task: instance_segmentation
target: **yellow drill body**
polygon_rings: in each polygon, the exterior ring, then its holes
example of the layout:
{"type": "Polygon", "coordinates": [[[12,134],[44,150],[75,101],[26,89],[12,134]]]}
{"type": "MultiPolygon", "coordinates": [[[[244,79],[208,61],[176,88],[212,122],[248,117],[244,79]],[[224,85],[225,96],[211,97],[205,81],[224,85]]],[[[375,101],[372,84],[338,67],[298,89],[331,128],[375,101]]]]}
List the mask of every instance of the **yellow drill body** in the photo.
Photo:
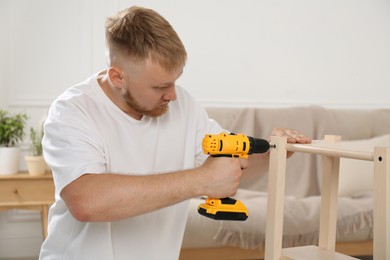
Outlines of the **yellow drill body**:
{"type": "MultiPolygon", "coordinates": [[[[261,139],[257,139],[240,134],[232,134],[223,133],[215,135],[211,134],[206,134],[202,142],[203,153],[216,157],[220,156],[238,158],[248,158],[248,155],[254,153],[262,153],[268,151],[270,147],[268,141],[261,139]]],[[[198,206],[198,211],[201,215],[218,220],[230,220],[243,221],[247,219],[248,215],[248,211],[245,205],[239,201],[231,198],[224,198],[220,199],[216,198],[207,198],[205,203],[198,206]]]]}
{"type": "Polygon", "coordinates": [[[222,133],[217,135],[206,135],[202,142],[202,146],[204,153],[209,155],[216,156],[227,156],[244,158],[248,158],[248,155],[250,147],[250,143],[248,137],[242,134],[235,134],[237,135],[222,133]]]}

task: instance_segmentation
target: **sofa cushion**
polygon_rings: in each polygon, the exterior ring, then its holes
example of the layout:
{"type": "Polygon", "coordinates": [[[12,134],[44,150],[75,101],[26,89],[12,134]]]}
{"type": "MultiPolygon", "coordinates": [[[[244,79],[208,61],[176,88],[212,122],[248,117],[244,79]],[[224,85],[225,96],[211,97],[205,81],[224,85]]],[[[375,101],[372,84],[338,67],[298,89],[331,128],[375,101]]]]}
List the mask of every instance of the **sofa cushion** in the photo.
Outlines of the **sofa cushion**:
{"type": "MultiPolygon", "coordinates": [[[[197,211],[197,205],[204,203],[204,199],[199,198],[191,199],[187,224],[182,246],[186,248],[203,247],[231,246],[248,249],[264,248],[266,228],[267,202],[267,193],[239,189],[234,198],[242,201],[248,209],[249,216],[247,220],[242,222],[230,221],[216,221],[200,215],[197,211]]],[[[313,196],[300,199],[290,196],[286,196],[284,202],[283,235],[283,247],[289,247],[307,245],[318,244],[319,234],[320,206],[321,196],[313,196]]],[[[372,213],[373,202],[371,194],[367,193],[354,197],[341,197],[338,202],[337,231],[336,233],[337,241],[343,241],[347,238],[354,240],[365,240],[372,239],[372,232],[368,232],[372,227],[373,218],[372,213]],[[355,233],[364,234],[363,238],[351,236],[355,233]]]]}
{"type": "MultiPolygon", "coordinates": [[[[360,193],[362,193],[373,190],[373,162],[369,161],[357,160],[345,158],[341,158],[340,161],[339,189],[339,196],[351,196],[360,193]]],[[[346,141],[341,142],[359,151],[372,152],[375,146],[390,146],[390,134],[362,140],[346,141]]]]}

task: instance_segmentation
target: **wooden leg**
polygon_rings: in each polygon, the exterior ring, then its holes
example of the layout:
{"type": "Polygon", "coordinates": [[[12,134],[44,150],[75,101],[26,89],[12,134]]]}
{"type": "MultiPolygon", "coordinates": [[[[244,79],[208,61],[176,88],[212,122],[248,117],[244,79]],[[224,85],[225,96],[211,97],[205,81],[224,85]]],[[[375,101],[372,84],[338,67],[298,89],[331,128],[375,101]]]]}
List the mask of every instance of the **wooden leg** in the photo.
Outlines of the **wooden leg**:
{"type": "Polygon", "coordinates": [[[324,167],[323,176],[322,190],[321,201],[320,220],[319,237],[319,247],[331,251],[335,251],[336,238],[337,220],[338,187],[339,171],[339,157],[335,158],[324,156],[323,159],[323,169],[324,167]]]}
{"type": "Polygon", "coordinates": [[[48,232],[47,234],[48,218],[48,211],[49,205],[43,205],[41,208],[41,218],[42,230],[43,240],[46,239],[48,232]]]}
{"type": "Polygon", "coordinates": [[[376,147],[374,151],[374,210],[373,214],[374,216],[374,236],[373,240],[374,244],[374,258],[379,260],[382,259],[390,259],[390,148],[380,147],[376,147]]]}
{"type": "MultiPolygon", "coordinates": [[[[340,157],[323,156],[322,190],[321,199],[320,221],[319,234],[319,247],[326,250],[335,252],[336,238],[337,221],[338,193],[339,173],[339,169],[340,157]]],[[[341,141],[341,136],[336,136],[328,135],[324,138],[326,142],[335,143],[341,141]]]]}
{"type": "Polygon", "coordinates": [[[287,139],[273,136],[270,143],[277,146],[271,150],[270,158],[269,173],[267,207],[266,232],[265,253],[265,259],[270,260],[280,260],[282,248],[283,224],[284,206],[285,184],[286,160],[286,145],[287,139]]]}

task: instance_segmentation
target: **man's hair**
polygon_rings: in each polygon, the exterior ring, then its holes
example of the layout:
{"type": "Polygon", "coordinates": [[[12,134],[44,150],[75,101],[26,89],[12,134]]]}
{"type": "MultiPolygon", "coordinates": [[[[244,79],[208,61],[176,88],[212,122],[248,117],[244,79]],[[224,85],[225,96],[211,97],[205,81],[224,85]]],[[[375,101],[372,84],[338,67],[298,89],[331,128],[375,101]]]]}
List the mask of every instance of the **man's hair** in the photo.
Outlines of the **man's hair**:
{"type": "Polygon", "coordinates": [[[125,56],[125,58],[131,58],[137,61],[142,61],[150,57],[155,62],[156,62],[164,68],[170,71],[184,67],[186,61],[187,55],[184,45],[175,31],[166,19],[153,10],[134,6],[119,12],[115,15],[108,18],[106,22],[106,36],[107,46],[111,60],[116,55],[125,56]]]}

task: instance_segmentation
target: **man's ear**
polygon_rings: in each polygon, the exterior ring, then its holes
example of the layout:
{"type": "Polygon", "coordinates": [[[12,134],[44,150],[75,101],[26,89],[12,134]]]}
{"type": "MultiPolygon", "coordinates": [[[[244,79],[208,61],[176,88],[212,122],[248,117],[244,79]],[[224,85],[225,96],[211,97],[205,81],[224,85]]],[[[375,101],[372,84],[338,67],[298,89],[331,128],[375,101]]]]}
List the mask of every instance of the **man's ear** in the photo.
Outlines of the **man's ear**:
{"type": "Polygon", "coordinates": [[[110,67],[108,70],[108,75],[111,82],[115,87],[120,88],[122,87],[123,83],[123,74],[122,70],[116,67],[110,67]]]}

